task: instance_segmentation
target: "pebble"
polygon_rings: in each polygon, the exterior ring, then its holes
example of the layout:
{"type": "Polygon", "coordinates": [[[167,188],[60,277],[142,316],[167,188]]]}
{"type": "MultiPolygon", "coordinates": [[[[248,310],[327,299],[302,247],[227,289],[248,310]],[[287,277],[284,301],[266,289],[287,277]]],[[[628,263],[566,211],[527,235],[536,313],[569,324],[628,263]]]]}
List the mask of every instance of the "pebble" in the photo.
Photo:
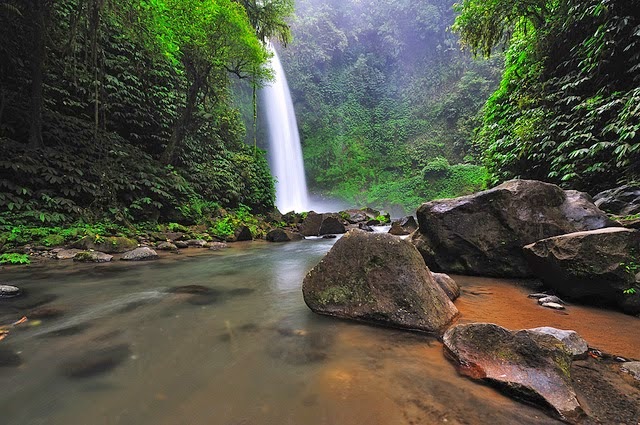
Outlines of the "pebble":
{"type": "Polygon", "coordinates": [[[1,284],[0,285],[0,298],[10,298],[15,297],[21,294],[21,290],[17,287],[11,285],[1,284]]]}
{"type": "Polygon", "coordinates": [[[566,308],[562,305],[557,303],[551,302],[546,302],[541,304],[543,308],[544,307],[559,310],[563,310],[566,308]]]}
{"type": "Polygon", "coordinates": [[[552,296],[546,296],[543,298],[538,299],[538,303],[541,304],[549,303],[562,304],[566,304],[559,297],[551,295],[552,296]]]}
{"type": "Polygon", "coordinates": [[[549,294],[541,293],[533,293],[528,295],[528,298],[538,298],[536,299],[544,298],[549,296],[549,294]]]}

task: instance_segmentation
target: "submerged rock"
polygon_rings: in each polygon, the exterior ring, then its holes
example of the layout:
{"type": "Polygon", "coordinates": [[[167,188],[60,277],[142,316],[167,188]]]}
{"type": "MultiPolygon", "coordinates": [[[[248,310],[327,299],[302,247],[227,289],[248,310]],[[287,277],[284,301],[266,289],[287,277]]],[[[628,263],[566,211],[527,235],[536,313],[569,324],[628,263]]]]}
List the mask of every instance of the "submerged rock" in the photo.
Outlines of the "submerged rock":
{"type": "Polygon", "coordinates": [[[126,261],[142,261],[153,260],[158,259],[158,255],[156,251],[148,247],[140,247],[128,252],[124,253],[121,260],[126,261]]]}
{"type": "Polygon", "coordinates": [[[586,194],[574,191],[565,191],[554,185],[532,180],[512,180],[486,191],[458,198],[432,201],[424,204],[417,211],[419,227],[412,239],[431,270],[441,272],[506,277],[528,277],[533,274],[522,252],[523,246],[544,238],[571,232],[603,228],[615,224],[594,205],[586,194]]]}
{"type": "Polygon", "coordinates": [[[545,407],[551,407],[555,413],[563,419],[573,421],[583,414],[571,381],[570,370],[572,355],[569,349],[554,336],[541,332],[525,330],[513,332],[494,324],[482,323],[455,325],[445,333],[443,339],[446,352],[458,365],[461,372],[470,378],[483,380],[495,385],[508,394],[545,407]]]}
{"type": "Polygon", "coordinates": [[[406,328],[432,332],[441,332],[459,312],[430,274],[415,247],[409,242],[385,233],[368,233],[355,229],[350,231],[334,245],[327,255],[304,278],[302,289],[305,302],[316,313],[395,327],[406,328]]]}
{"type": "Polygon", "coordinates": [[[541,306],[544,307],[553,309],[558,310],[563,310],[566,308],[561,304],[560,304],[553,302],[543,302],[545,303],[540,303],[541,306]]]}
{"type": "Polygon", "coordinates": [[[592,304],[614,306],[629,314],[640,314],[640,291],[625,291],[637,284],[635,275],[640,267],[640,231],[623,228],[607,228],[593,231],[571,233],[542,240],[524,247],[524,251],[531,268],[545,285],[561,295],[592,304]]]}
{"type": "Polygon", "coordinates": [[[73,261],[80,262],[91,262],[98,263],[109,262],[113,260],[113,256],[99,251],[80,251],[73,257],[73,261]]]}
{"type": "Polygon", "coordinates": [[[305,238],[301,234],[280,228],[276,228],[269,231],[266,236],[266,240],[270,242],[287,242],[301,240],[305,238]]]}
{"type": "Polygon", "coordinates": [[[12,298],[20,295],[22,291],[18,287],[10,285],[2,284],[0,284],[0,298],[12,298]]]}
{"type": "Polygon", "coordinates": [[[13,350],[8,347],[4,346],[0,346],[0,367],[17,367],[22,364],[22,360],[19,354],[13,350]]]}
{"type": "Polygon", "coordinates": [[[541,304],[547,303],[566,304],[559,297],[551,295],[549,295],[542,297],[538,298],[538,303],[541,304]]]}
{"type": "Polygon", "coordinates": [[[92,376],[106,372],[116,367],[129,357],[131,351],[128,344],[121,343],[116,345],[92,349],[78,355],[68,360],[61,365],[61,369],[64,375],[74,378],[80,378],[92,376]]]}

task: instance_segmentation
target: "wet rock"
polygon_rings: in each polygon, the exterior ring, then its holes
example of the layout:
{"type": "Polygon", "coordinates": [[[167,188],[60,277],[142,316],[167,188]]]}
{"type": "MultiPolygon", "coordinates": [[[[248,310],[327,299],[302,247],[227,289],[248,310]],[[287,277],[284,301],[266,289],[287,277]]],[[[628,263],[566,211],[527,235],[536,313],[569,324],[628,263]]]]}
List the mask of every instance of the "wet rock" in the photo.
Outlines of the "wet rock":
{"type": "Polygon", "coordinates": [[[380,220],[376,219],[371,219],[366,222],[366,225],[371,226],[377,226],[381,225],[381,224],[380,220]]]}
{"type": "Polygon", "coordinates": [[[367,221],[371,218],[376,217],[368,215],[366,211],[355,209],[349,209],[351,210],[340,211],[340,216],[345,218],[348,222],[352,224],[356,224],[367,221]]]}
{"type": "Polygon", "coordinates": [[[594,204],[604,211],[614,214],[623,216],[632,215],[640,213],[640,186],[628,185],[624,185],[616,188],[603,191],[594,196],[594,204]]]}
{"type": "Polygon", "coordinates": [[[124,237],[115,237],[111,236],[107,237],[97,237],[86,236],[73,244],[73,247],[86,251],[92,250],[110,254],[115,253],[122,253],[133,249],[138,246],[138,241],[136,240],[124,237]]]}
{"type": "Polygon", "coordinates": [[[531,268],[547,287],[551,288],[558,294],[587,303],[616,307],[629,314],[640,314],[640,290],[633,294],[624,292],[636,284],[635,275],[639,260],[637,255],[640,251],[640,231],[623,228],[608,228],[597,230],[572,233],[545,239],[523,247],[531,268]]]}
{"type": "Polygon", "coordinates": [[[346,229],[342,223],[339,216],[336,214],[318,214],[312,211],[307,216],[300,227],[300,233],[304,236],[318,236],[326,234],[340,234],[345,233],[346,229]]]}
{"type": "Polygon", "coordinates": [[[342,234],[346,232],[346,229],[344,225],[341,221],[338,216],[326,216],[323,220],[318,233],[320,236],[330,234],[342,234]]]}
{"type": "Polygon", "coordinates": [[[358,226],[359,229],[368,232],[374,232],[374,229],[370,226],[364,223],[359,223],[358,226]]]}
{"type": "Polygon", "coordinates": [[[280,228],[276,228],[269,231],[266,236],[266,240],[270,242],[287,242],[301,240],[305,238],[301,234],[280,228]]]}
{"type": "Polygon", "coordinates": [[[209,245],[207,243],[205,240],[201,239],[191,239],[186,241],[188,247],[205,248],[209,245]]]}
{"type": "Polygon", "coordinates": [[[414,232],[419,227],[413,216],[408,216],[399,220],[392,222],[391,227],[389,231],[390,234],[400,236],[404,235],[408,235],[414,232]]]}
{"type": "Polygon", "coordinates": [[[578,333],[572,330],[563,330],[551,327],[539,327],[537,328],[529,329],[524,332],[537,333],[550,335],[562,342],[572,355],[574,359],[584,357],[588,351],[588,344],[578,333]]]}
{"type": "Polygon", "coordinates": [[[17,367],[22,364],[22,360],[19,354],[13,350],[8,347],[4,346],[0,346],[0,367],[17,367]]]}
{"type": "Polygon", "coordinates": [[[156,247],[157,250],[168,251],[174,251],[178,250],[178,247],[173,243],[166,241],[162,242],[160,242],[156,247]]]}
{"type": "Polygon", "coordinates": [[[158,255],[156,251],[148,247],[140,247],[128,252],[124,253],[120,260],[127,261],[145,261],[158,259],[158,255]]]}
{"type": "Polygon", "coordinates": [[[541,306],[547,308],[558,310],[563,310],[566,308],[562,305],[557,303],[551,302],[543,302],[545,303],[540,303],[541,306]]]}
{"type": "Polygon", "coordinates": [[[99,263],[108,262],[112,261],[113,257],[112,255],[107,254],[103,252],[95,251],[80,251],[73,257],[73,261],[80,262],[90,262],[99,263]]]}
{"type": "Polygon", "coordinates": [[[179,249],[184,249],[189,247],[189,244],[185,241],[174,241],[175,246],[179,249]]]}
{"type": "Polygon", "coordinates": [[[545,303],[547,303],[566,304],[559,297],[551,295],[547,295],[549,296],[542,297],[538,299],[538,303],[541,305],[545,303]]]}
{"type": "Polygon", "coordinates": [[[636,380],[640,381],[640,361],[634,361],[632,362],[627,362],[622,364],[621,366],[621,370],[633,376],[636,380]]]}
{"type": "Polygon", "coordinates": [[[443,290],[452,302],[460,296],[460,288],[453,278],[446,274],[442,273],[431,273],[431,274],[435,281],[443,290]]]}
{"type": "Polygon", "coordinates": [[[300,234],[304,236],[315,236],[319,235],[320,229],[323,219],[323,215],[312,211],[307,214],[300,227],[300,234]]]}
{"type": "Polygon", "coordinates": [[[543,293],[533,293],[528,295],[528,298],[532,298],[539,299],[544,298],[550,296],[549,294],[543,293]]]}
{"type": "Polygon", "coordinates": [[[305,302],[316,313],[388,326],[413,329],[431,332],[441,332],[459,312],[430,274],[416,249],[409,242],[385,233],[368,233],[355,229],[350,231],[334,245],[327,255],[304,278],[302,289],[305,302]]]}
{"type": "Polygon", "coordinates": [[[236,241],[249,241],[253,240],[253,236],[250,229],[246,226],[239,226],[239,227],[235,229],[233,240],[236,241]]]}
{"type": "Polygon", "coordinates": [[[583,409],[589,417],[580,423],[591,424],[627,424],[634,425],[640,423],[640,382],[631,380],[621,369],[618,364],[608,359],[594,359],[589,356],[584,359],[574,361],[571,366],[571,375],[574,388],[583,409]]]}
{"type": "Polygon", "coordinates": [[[614,225],[610,219],[592,203],[588,195],[574,191],[565,191],[554,185],[537,181],[525,180],[511,180],[492,189],[460,198],[431,201],[421,205],[417,212],[419,227],[412,239],[431,270],[441,272],[504,277],[532,277],[532,272],[522,252],[522,247],[544,238],[571,232],[597,229],[614,225]]]}
{"type": "Polygon", "coordinates": [[[211,242],[207,245],[209,246],[209,250],[216,251],[228,248],[228,246],[226,243],[222,242],[211,242]]]}
{"type": "Polygon", "coordinates": [[[327,234],[322,236],[322,239],[336,239],[337,237],[337,235],[333,234],[327,234]]]}
{"type": "Polygon", "coordinates": [[[64,375],[73,378],[81,378],[93,376],[110,371],[123,362],[130,356],[131,352],[128,344],[121,343],[116,345],[91,349],[68,360],[61,365],[61,370],[64,375]]]}
{"type": "Polygon", "coordinates": [[[550,407],[557,415],[566,420],[573,421],[583,414],[571,381],[570,370],[572,356],[566,347],[553,336],[543,333],[524,331],[512,332],[497,325],[484,323],[455,325],[445,333],[443,339],[447,355],[457,363],[461,372],[473,379],[481,379],[497,386],[509,395],[527,400],[543,407],[550,407]]]}
{"type": "Polygon", "coordinates": [[[20,295],[22,291],[18,287],[10,285],[2,284],[0,284],[0,299],[3,298],[12,298],[20,295]]]}
{"type": "Polygon", "coordinates": [[[78,253],[82,251],[79,249],[63,249],[55,253],[55,258],[61,260],[69,259],[73,259],[76,255],[78,253]]]}

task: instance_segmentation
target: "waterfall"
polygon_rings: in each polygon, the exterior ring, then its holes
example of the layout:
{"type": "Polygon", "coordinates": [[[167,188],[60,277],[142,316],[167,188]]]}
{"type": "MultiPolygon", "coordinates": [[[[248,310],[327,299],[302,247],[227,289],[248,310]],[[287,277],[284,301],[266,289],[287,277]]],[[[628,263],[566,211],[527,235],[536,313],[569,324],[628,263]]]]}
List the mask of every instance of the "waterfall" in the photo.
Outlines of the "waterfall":
{"type": "Polygon", "coordinates": [[[263,96],[269,135],[270,166],[276,181],[276,205],[283,214],[293,210],[297,212],[307,211],[309,203],[300,142],[294,109],[284,71],[276,51],[271,45],[270,50],[273,54],[271,61],[275,76],[275,81],[263,89],[263,96]]]}

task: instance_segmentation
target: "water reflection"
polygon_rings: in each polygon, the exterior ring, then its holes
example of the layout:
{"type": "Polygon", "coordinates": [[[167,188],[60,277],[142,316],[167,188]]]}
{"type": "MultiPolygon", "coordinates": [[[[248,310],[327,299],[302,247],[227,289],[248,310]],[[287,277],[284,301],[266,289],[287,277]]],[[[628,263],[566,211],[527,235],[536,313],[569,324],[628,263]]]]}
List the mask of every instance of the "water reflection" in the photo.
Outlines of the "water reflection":
{"type": "MultiPolygon", "coordinates": [[[[29,272],[12,272],[3,277],[25,288],[34,297],[47,293],[54,296],[45,306],[59,309],[61,314],[39,319],[14,331],[0,344],[0,388],[0,408],[3,424],[220,424],[425,424],[445,422],[456,424],[530,424],[559,423],[537,410],[505,398],[492,389],[461,378],[443,356],[440,342],[423,335],[372,327],[314,315],[305,307],[299,285],[305,275],[336,240],[317,239],[285,244],[245,243],[220,252],[191,251],[159,262],[131,266],[109,265],[122,270],[96,274],[91,266],[67,263],[42,271],[47,277],[31,281],[29,272]]],[[[493,320],[510,327],[527,327],[558,324],[565,328],[588,325],[588,321],[598,321],[599,331],[620,321],[623,316],[571,306],[569,315],[559,318],[529,302],[524,288],[491,280],[460,278],[465,294],[458,303],[463,320],[493,320]]],[[[640,320],[626,317],[625,333],[615,333],[619,348],[629,348],[640,335],[640,320]]],[[[32,310],[0,307],[9,321],[32,310]]]]}

